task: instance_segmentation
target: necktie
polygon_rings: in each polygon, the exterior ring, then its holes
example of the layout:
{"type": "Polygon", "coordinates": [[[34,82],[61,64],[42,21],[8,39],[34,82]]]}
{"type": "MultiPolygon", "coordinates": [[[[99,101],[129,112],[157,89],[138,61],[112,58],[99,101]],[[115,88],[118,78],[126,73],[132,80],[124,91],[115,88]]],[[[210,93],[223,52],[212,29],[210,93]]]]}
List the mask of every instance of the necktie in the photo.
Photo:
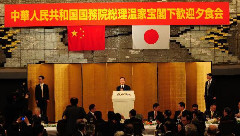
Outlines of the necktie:
{"type": "Polygon", "coordinates": [[[154,119],[156,119],[157,113],[158,112],[154,111],[154,119]]]}
{"type": "Polygon", "coordinates": [[[43,84],[41,84],[42,96],[43,99],[43,84]]]}
{"type": "Polygon", "coordinates": [[[212,110],[211,112],[211,118],[213,118],[213,114],[214,114],[212,110]]]}
{"type": "Polygon", "coordinates": [[[209,94],[209,89],[210,85],[210,81],[209,79],[207,86],[207,97],[209,94]]]}
{"type": "Polygon", "coordinates": [[[124,87],[125,86],[121,85],[121,88],[124,89],[124,87]]]}

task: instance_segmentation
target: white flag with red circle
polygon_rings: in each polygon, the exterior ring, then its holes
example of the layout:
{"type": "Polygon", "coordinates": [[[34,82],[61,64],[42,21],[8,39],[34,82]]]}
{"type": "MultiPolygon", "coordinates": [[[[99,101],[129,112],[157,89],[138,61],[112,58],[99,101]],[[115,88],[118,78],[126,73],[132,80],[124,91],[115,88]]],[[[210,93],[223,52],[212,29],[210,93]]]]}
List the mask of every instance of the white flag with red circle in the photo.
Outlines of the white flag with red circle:
{"type": "Polygon", "coordinates": [[[133,24],[132,29],[133,48],[134,49],[169,49],[170,31],[170,26],[168,25],[134,25],[133,24]]]}

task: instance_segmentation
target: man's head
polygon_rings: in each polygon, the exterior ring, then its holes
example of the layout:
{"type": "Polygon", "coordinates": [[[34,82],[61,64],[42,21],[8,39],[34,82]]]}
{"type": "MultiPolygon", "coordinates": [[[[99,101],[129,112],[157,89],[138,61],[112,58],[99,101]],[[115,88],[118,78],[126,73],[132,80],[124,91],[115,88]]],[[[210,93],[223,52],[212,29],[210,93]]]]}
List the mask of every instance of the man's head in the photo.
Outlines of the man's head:
{"type": "Polygon", "coordinates": [[[193,124],[187,124],[185,127],[185,135],[188,136],[197,136],[198,134],[197,127],[193,124]]]}
{"type": "Polygon", "coordinates": [[[39,116],[40,116],[41,112],[40,113],[40,108],[36,107],[34,110],[34,115],[39,116]]]}
{"type": "Polygon", "coordinates": [[[156,104],[153,104],[153,110],[156,111],[160,111],[160,107],[158,103],[154,103],[156,104]]]}
{"type": "Polygon", "coordinates": [[[210,110],[214,112],[216,111],[216,104],[212,104],[210,107],[210,110]]]}
{"type": "Polygon", "coordinates": [[[209,125],[209,127],[207,131],[207,134],[210,136],[216,136],[217,134],[217,126],[213,125],[209,125]]]}
{"type": "Polygon", "coordinates": [[[112,111],[108,111],[108,121],[116,120],[115,119],[115,113],[112,111]]]}
{"type": "Polygon", "coordinates": [[[189,115],[185,114],[184,116],[184,113],[181,117],[181,121],[184,126],[185,126],[191,122],[191,117],[189,115]]]}
{"type": "Polygon", "coordinates": [[[183,111],[185,108],[185,103],[183,102],[179,102],[179,109],[178,107],[179,111],[183,111]]]}
{"type": "Polygon", "coordinates": [[[125,77],[120,77],[120,84],[123,85],[125,84],[125,77]]]}
{"type": "Polygon", "coordinates": [[[89,107],[89,111],[93,112],[93,114],[96,110],[95,104],[91,104],[89,107]]]}
{"type": "Polygon", "coordinates": [[[229,107],[225,107],[227,108],[224,108],[223,116],[224,114],[224,116],[231,115],[231,109],[229,107]]]}
{"type": "Polygon", "coordinates": [[[211,80],[213,75],[210,73],[207,74],[207,79],[210,80],[211,80]]]}
{"type": "Polygon", "coordinates": [[[80,122],[78,122],[76,126],[79,131],[81,131],[84,135],[86,131],[86,127],[84,123],[80,122]]]}
{"type": "Polygon", "coordinates": [[[136,115],[136,110],[133,109],[129,111],[129,117],[132,118],[130,117],[135,117],[136,115]]]}
{"type": "Polygon", "coordinates": [[[76,106],[78,103],[78,98],[74,97],[70,99],[70,101],[71,105],[76,106]]]}
{"type": "Polygon", "coordinates": [[[171,115],[171,111],[169,110],[165,110],[164,112],[164,116],[165,118],[169,117],[169,119],[171,115]]]}
{"type": "Polygon", "coordinates": [[[41,76],[38,77],[39,83],[40,84],[41,84],[45,81],[44,80],[45,77],[41,75],[41,76]]]}
{"type": "Polygon", "coordinates": [[[192,107],[192,111],[198,111],[198,105],[197,104],[193,104],[192,107]]]}

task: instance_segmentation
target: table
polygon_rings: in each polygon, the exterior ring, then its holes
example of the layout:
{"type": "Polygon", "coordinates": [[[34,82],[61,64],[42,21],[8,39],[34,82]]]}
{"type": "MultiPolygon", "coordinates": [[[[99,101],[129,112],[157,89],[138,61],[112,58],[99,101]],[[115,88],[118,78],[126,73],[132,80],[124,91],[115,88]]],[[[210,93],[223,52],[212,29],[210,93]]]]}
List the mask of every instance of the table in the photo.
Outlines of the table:
{"type": "MultiPolygon", "coordinates": [[[[154,136],[154,132],[156,128],[156,125],[144,125],[145,130],[143,132],[143,136],[154,136]]],[[[48,134],[48,136],[56,136],[57,135],[57,131],[56,127],[45,127],[46,130],[48,134]]]]}

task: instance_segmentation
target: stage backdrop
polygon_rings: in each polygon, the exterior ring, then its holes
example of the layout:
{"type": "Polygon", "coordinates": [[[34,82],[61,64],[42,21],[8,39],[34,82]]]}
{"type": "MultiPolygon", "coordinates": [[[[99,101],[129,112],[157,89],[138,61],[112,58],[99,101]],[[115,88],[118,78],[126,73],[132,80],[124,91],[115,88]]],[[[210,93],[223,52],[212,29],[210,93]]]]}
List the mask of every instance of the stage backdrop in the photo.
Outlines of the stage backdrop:
{"type": "Polygon", "coordinates": [[[49,85],[50,93],[50,102],[48,108],[48,116],[50,121],[57,121],[61,118],[66,106],[70,104],[69,99],[76,96],[79,100],[79,106],[83,106],[87,113],[89,104],[95,104],[97,109],[103,112],[103,119],[107,119],[107,112],[113,110],[112,99],[111,101],[112,92],[119,84],[119,78],[123,76],[126,78],[126,84],[130,85],[136,96],[135,105],[136,112],[147,118],[147,113],[152,110],[153,103],[157,102],[160,104],[161,110],[169,109],[173,112],[177,110],[177,106],[180,101],[186,102],[187,108],[190,109],[193,103],[198,103],[201,111],[205,109],[203,93],[204,95],[204,84],[206,80],[206,74],[211,72],[211,62],[190,62],[188,63],[182,62],[172,63],[109,63],[87,64],[28,64],[28,87],[32,96],[30,102],[30,109],[34,109],[36,105],[34,97],[35,93],[34,90],[37,83],[38,85],[38,76],[41,75],[45,76],[45,83],[49,85]]]}

